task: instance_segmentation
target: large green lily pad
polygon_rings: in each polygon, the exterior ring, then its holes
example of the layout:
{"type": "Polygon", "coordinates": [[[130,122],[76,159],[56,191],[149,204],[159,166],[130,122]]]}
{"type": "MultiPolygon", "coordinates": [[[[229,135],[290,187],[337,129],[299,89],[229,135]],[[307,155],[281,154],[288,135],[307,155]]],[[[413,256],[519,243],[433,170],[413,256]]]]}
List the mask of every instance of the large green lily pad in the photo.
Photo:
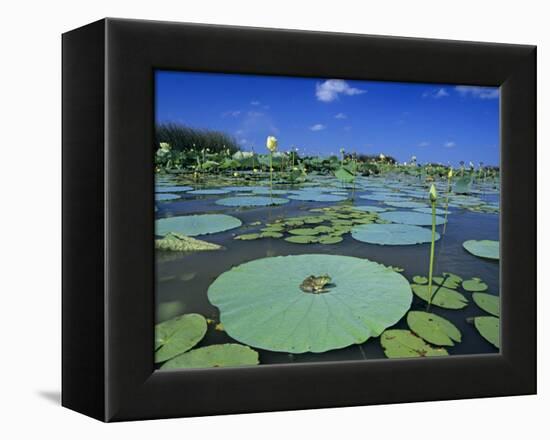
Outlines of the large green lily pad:
{"type": "Polygon", "coordinates": [[[204,214],[200,215],[193,215],[170,217],[156,220],[156,235],[163,236],[171,232],[191,236],[210,234],[216,233],[240,227],[242,223],[238,218],[223,214],[204,214]]]}
{"type": "Polygon", "coordinates": [[[201,189],[189,191],[188,190],[187,194],[202,195],[219,195],[226,194],[230,192],[230,190],[226,189],[217,189],[214,188],[210,189],[201,189]]]}
{"type": "Polygon", "coordinates": [[[498,260],[499,258],[499,241],[487,240],[468,240],[463,243],[463,247],[470,253],[476,256],[483,258],[498,260]]]}
{"type": "Polygon", "coordinates": [[[474,292],[472,297],[477,306],[483,310],[495,316],[500,316],[500,298],[497,296],[478,292],[474,292]]]}
{"type": "Polygon", "coordinates": [[[386,330],[382,335],[380,341],[385,353],[386,357],[391,358],[431,357],[438,356],[447,356],[448,352],[443,348],[433,348],[420,338],[416,336],[408,330],[386,330]]]}
{"type": "Polygon", "coordinates": [[[208,298],[220,311],[220,319],[227,333],[236,340],[251,346],[273,351],[296,353],[311,352],[322,352],[364,342],[369,338],[380,335],[386,328],[396,323],[410,308],[412,297],[409,283],[403,276],[380,264],[364,259],[345,256],[317,254],[305,254],[258,259],[238,266],[220,275],[208,289],[208,298]],[[332,279],[323,293],[313,293],[302,290],[301,285],[311,275],[318,277],[326,273],[332,279]]]}
{"type": "Polygon", "coordinates": [[[249,347],[238,344],[218,344],[195,349],[173,358],[161,366],[161,369],[196,368],[227,367],[233,367],[259,364],[259,360],[258,353],[249,347]]]}
{"type": "MultiPolygon", "coordinates": [[[[432,226],[432,216],[429,214],[407,211],[392,211],[390,212],[379,213],[379,217],[386,221],[390,221],[394,223],[404,224],[408,225],[425,226],[432,226]]],[[[438,225],[445,223],[444,218],[437,216],[435,218],[435,224],[438,225]]]]}
{"type": "MultiPolygon", "coordinates": [[[[411,245],[431,242],[431,230],[414,225],[394,224],[366,224],[357,226],[352,229],[352,237],[356,240],[372,244],[387,245],[411,245]]],[[[440,236],[436,231],[435,240],[439,240],[440,236]]]]}
{"type": "Polygon", "coordinates": [[[439,346],[454,346],[454,342],[461,342],[461,334],[456,326],[446,319],[434,314],[421,311],[410,311],[407,316],[407,323],[411,330],[426,341],[439,346]]]}
{"type": "MultiPolygon", "coordinates": [[[[432,285],[432,300],[431,304],[444,308],[451,309],[462,309],[468,305],[468,301],[466,297],[460,293],[454,290],[436,285],[432,285]]],[[[413,284],[411,286],[414,293],[423,300],[427,302],[429,301],[429,285],[419,285],[413,284]]]]}
{"type": "Polygon", "coordinates": [[[499,318],[491,316],[483,316],[479,317],[474,317],[474,324],[476,328],[483,338],[484,338],[493,345],[498,348],[500,348],[500,333],[499,318]]]}
{"type": "Polygon", "coordinates": [[[370,212],[383,212],[387,211],[387,208],[371,205],[361,205],[359,206],[354,206],[353,209],[361,211],[370,212]]]}
{"type": "Polygon", "coordinates": [[[290,201],[288,199],[275,197],[253,196],[240,196],[236,197],[230,197],[219,199],[214,203],[225,206],[240,207],[268,206],[273,205],[279,205],[288,203],[290,201]]]}
{"type": "Polygon", "coordinates": [[[411,201],[385,201],[384,203],[389,206],[397,208],[424,208],[427,206],[426,203],[411,201]]]}
{"type": "Polygon", "coordinates": [[[155,363],[163,362],[189,350],[202,340],[207,330],[207,324],[205,318],[198,314],[186,314],[174,318],[164,322],[160,323],[155,326],[155,363]]]}

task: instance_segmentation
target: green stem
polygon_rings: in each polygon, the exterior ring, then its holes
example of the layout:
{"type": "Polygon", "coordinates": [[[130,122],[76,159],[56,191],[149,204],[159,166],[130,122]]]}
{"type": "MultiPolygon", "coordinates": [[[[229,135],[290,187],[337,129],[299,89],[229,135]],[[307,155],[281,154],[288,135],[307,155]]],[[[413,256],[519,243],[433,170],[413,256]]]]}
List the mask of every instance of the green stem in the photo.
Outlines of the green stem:
{"type": "Polygon", "coordinates": [[[436,212],[436,205],[435,201],[431,201],[432,209],[432,231],[431,240],[430,257],[428,287],[428,311],[432,301],[432,280],[433,272],[434,256],[435,246],[436,212]]]}
{"type": "Polygon", "coordinates": [[[272,199],[273,174],[273,168],[272,159],[273,155],[271,151],[270,153],[270,198],[272,199]]]}
{"type": "Polygon", "coordinates": [[[443,234],[445,234],[446,230],[447,220],[448,212],[448,208],[449,196],[451,189],[451,177],[449,177],[448,180],[448,184],[446,197],[445,208],[444,225],[443,230],[443,234]]]}

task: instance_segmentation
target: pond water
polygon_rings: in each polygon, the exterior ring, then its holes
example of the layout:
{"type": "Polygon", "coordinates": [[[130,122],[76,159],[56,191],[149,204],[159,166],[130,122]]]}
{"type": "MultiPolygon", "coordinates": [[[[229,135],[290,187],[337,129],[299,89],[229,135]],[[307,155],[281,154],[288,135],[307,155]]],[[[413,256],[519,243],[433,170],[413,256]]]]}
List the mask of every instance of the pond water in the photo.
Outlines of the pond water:
{"type": "MultiPolygon", "coordinates": [[[[237,218],[243,223],[240,227],[195,238],[223,246],[223,250],[191,252],[156,251],[156,288],[157,322],[165,321],[181,314],[198,313],[211,320],[215,324],[220,322],[219,310],[209,302],[207,294],[210,285],[222,274],[243,263],[267,257],[306,254],[323,254],[353,256],[404,269],[400,273],[412,284],[413,275],[428,275],[430,243],[411,245],[385,245],[371,244],[354,239],[350,233],[343,234],[341,242],[333,244],[293,244],[281,238],[264,238],[253,240],[237,240],[236,236],[255,232],[279,219],[319,214],[311,209],[330,207],[369,205],[392,211],[414,213],[413,207],[390,206],[397,201],[404,200],[420,203],[429,208],[428,187],[417,180],[399,180],[395,178],[363,178],[354,189],[341,187],[335,178],[318,177],[307,183],[307,191],[338,196],[346,200],[326,202],[298,200],[290,198],[293,194],[303,194],[304,186],[276,185],[274,197],[288,199],[287,203],[271,206],[249,207],[224,206],[217,203],[222,198],[250,195],[243,187],[229,191],[167,192],[169,186],[183,185],[197,189],[215,189],[246,186],[246,183],[237,181],[215,186],[195,185],[180,181],[175,177],[162,175],[157,180],[157,194],[173,194],[180,197],[156,201],[156,219],[197,214],[227,214],[237,218]]],[[[434,276],[449,271],[466,279],[479,276],[488,286],[486,293],[499,294],[499,261],[476,257],[461,246],[467,240],[499,240],[498,190],[495,183],[482,183],[474,186],[474,193],[467,196],[451,196],[447,227],[443,236],[443,226],[436,226],[441,238],[435,242],[434,276]],[[474,210],[470,208],[480,206],[490,209],[474,210]]],[[[452,322],[462,332],[462,342],[446,348],[450,355],[498,353],[498,349],[481,336],[469,318],[489,315],[472,302],[471,293],[458,289],[469,301],[468,306],[459,310],[446,309],[432,305],[429,311],[452,322]]],[[[265,350],[253,347],[259,354],[260,364],[374,359],[386,357],[378,336],[363,343],[319,353],[307,353],[295,354],[265,350]]],[[[206,335],[195,347],[237,342],[224,331],[208,325],[206,335]]],[[[426,302],[413,294],[411,310],[426,311],[426,302]]],[[[438,210],[444,210],[445,182],[438,184],[439,196],[438,210]]],[[[391,328],[408,329],[406,315],[391,328]]],[[[269,197],[269,186],[264,186],[257,196],[269,197]]],[[[429,231],[431,226],[422,226],[429,231]]]]}

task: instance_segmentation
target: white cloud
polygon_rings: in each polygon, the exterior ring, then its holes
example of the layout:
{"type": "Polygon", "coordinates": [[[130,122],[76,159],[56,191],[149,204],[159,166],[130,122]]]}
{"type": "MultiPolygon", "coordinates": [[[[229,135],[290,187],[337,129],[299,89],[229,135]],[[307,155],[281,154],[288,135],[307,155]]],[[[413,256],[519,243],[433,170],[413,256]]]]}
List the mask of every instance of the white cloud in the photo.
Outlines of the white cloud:
{"type": "Polygon", "coordinates": [[[239,110],[235,110],[233,111],[227,111],[223,113],[222,112],[222,117],[236,117],[240,116],[242,112],[239,110]]]}
{"type": "Polygon", "coordinates": [[[345,80],[330,79],[325,81],[322,83],[316,83],[316,95],[317,99],[323,102],[331,102],[338,99],[338,95],[341,94],[351,96],[365,93],[367,91],[351,87],[345,80]]]}
{"type": "Polygon", "coordinates": [[[438,99],[449,96],[449,94],[446,90],[445,88],[438,88],[440,89],[435,89],[428,91],[424,92],[422,95],[423,98],[429,98],[438,99]]]}
{"type": "Polygon", "coordinates": [[[337,119],[347,119],[347,115],[343,113],[339,113],[334,116],[337,119]]]}
{"type": "Polygon", "coordinates": [[[249,103],[253,106],[259,106],[261,104],[260,101],[259,101],[254,100],[249,103]]]}
{"type": "Polygon", "coordinates": [[[246,114],[250,117],[260,117],[264,115],[262,112],[252,111],[250,111],[246,114]]]}
{"type": "Polygon", "coordinates": [[[316,124],[310,127],[311,132],[312,131],[320,131],[325,129],[326,127],[325,125],[321,124],[316,124]]]}
{"type": "Polygon", "coordinates": [[[423,141],[419,143],[418,146],[421,147],[426,147],[430,145],[430,143],[426,141],[423,141]]]}
{"type": "Polygon", "coordinates": [[[452,148],[456,146],[456,143],[453,141],[448,141],[444,143],[444,147],[448,148],[452,148]]]}
{"type": "Polygon", "coordinates": [[[495,99],[499,98],[499,88],[495,87],[466,86],[456,86],[455,89],[462,97],[470,97],[482,99],[495,99]]]}

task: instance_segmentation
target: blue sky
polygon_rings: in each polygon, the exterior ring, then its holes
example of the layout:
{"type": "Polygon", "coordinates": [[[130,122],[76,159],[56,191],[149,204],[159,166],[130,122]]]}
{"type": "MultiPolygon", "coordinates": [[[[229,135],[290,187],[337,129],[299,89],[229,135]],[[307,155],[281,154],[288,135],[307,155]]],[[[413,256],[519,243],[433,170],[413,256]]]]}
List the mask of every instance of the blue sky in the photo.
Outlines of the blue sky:
{"type": "Polygon", "coordinates": [[[265,151],[265,140],[268,135],[277,136],[281,150],[297,147],[307,154],[329,155],[336,152],[342,147],[351,152],[392,155],[402,162],[415,155],[420,163],[429,161],[456,164],[460,161],[499,165],[499,88],[476,87],[436,84],[424,84],[268,76],[156,71],[156,121],[181,123],[192,127],[226,131],[237,139],[243,150],[265,151]]]}

